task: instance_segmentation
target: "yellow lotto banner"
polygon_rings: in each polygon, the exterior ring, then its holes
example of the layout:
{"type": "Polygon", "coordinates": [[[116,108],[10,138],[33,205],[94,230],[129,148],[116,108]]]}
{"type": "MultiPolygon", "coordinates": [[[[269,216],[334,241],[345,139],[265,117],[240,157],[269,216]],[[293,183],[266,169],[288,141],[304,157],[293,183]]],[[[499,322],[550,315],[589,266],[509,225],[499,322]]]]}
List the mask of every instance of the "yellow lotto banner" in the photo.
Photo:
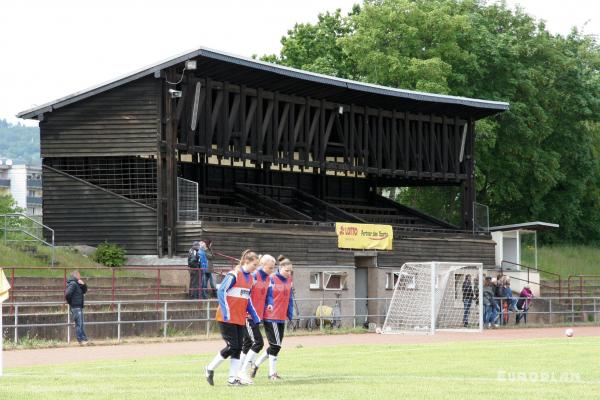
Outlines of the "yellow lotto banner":
{"type": "Polygon", "coordinates": [[[342,223],[338,222],[336,225],[336,231],[338,238],[338,248],[349,249],[372,250],[392,250],[393,236],[393,231],[392,226],[388,225],[365,224],[351,223],[342,223]]]}

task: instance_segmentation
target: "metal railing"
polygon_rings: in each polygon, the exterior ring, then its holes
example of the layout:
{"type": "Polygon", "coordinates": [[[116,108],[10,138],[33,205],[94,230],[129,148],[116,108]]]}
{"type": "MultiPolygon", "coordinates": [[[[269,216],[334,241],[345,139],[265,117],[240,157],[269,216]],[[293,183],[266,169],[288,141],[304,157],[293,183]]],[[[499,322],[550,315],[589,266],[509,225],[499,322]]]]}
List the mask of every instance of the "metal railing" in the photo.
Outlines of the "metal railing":
{"type": "MultiPolygon", "coordinates": [[[[104,271],[105,273],[90,278],[101,278],[110,279],[110,286],[91,288],[89,293],[100,292],[104,294],[108,292],[112,302],[116,302],[118,294],[143,293],[151,293],[155,295],[155,300],[161,300],[161,294],[173,292],[172,287],[178,285],[163,285],[160,272],[181,271],[190,271],[189,267],[182,265],[176,266],[126,266],[115,268],[81,267],[77,268],[55,267],[57,268],[39,267],[3,266],[5,272],[12,288],[9,292],[9,301],[13,302],[16,295],[22,293],[34,293],[39,295],[62,294],[66,288],[69,271],[76,269],[80,271],[84,279],[89,278],[85,275],[87,271],[104,271]],[[54,278],[62,278],[62,287],[53,289],[35,287],[37,288],[24,289],[14,284],[17,278],[27,279],[26,272],[50,270],[55,274],[54,278]],[[126,288],[119,280],[128,278],[153,278],[154,280],[150,287],[126,288]],[[126,272],[132,272],[129,277],[126,272]]],[[[222,263],[214,268],[213,274],[218,278],[238,264],[238,259],[213,250],[213,255],[223,259],[222,263]]],[[[215,289],[202,289],[202,281],[198,281],[200,287],[190,289],[191,293],[195,292],[202,293],[208,293],[215,289]]],[[[203,272],[198,267],[197,272],[203,272]]]]}
{"type": "MultiPolygon", "coordinates": [[[[162,295],[173,293],[178,288],[185,287],[185,284],[179,285],[167,285],[162,282],[161,273],[177,271],[188,271],[193,270],[186,266],[159,266],[155,267],[141,266],[129,266],[116,268],[105,269],[107,275],[95,276],[87,276],[86,271],[97,271],[101,268],[89,267],[78,268],[84,280],[93,279],[106,279],[111,281],[108,286],[89,287],[88,294],[101,294],[109,296],[111,302],[117,302],[119,295],[142,294],[152,294],[155,301],[160,301],[162,295]],[[148,285],[141,287],[132,287],[121,281],[130,278],[149,279],[148,285]]],[[[68,273],[76,268],[57,267],[52,269],[59,275],[52,278],[62,279],[62,287],[46,288],[41,287],[29,288],[23,288],[15,284],[16,279],[28,279],[21,271],[38,271],[49,270],[45,267],[20,267],[8,266],[3,268],[12,288],[9,292],[9,301],[13,302],[17,295],[33,293],[39,296],[56,294],[62,296],[67,286],[68,273]]],[[[203,294],[208,294],[216,289],[202,289],[202,283],[200,279],[198,287],[190,287],[189,292],[193,294],[197,292],[199,298],[203,294]]],[[[216,277],[223,276],[232,266],[216,266],[213,273],[216,277]]],[[[197,271],[202,280],[202,270],[198,267],[197,271]]]]}
{"type": "Polygon", "coordinates": [[[560,297],[565,294],[563,286],[563,282],[560,274],[516,263],[504,260],[502,260],[500,267],[500,273],[504,275],[509,276],[511,279],[520,281],[539,286],[541,290],[541,288],[545,288],[553,290],[558,292],[558,296],[560,297]],[[522,269],[526,270],[527,275],[526,279],[511,276],[512,269],[506,269],[505,266],[518,267],[519,271],[522,269]],[[557,283],[557,286],[545,284],[541,282],[541,274],[545,274],[553,277],[557,283]],[[531,273],[532,271],[540,274],[540,278],[537,282],[531,280],[531,273]]]}
{"type": "Polygon", "coordinates": [[[571,295],[577,294],[582,297],[588,295],[600,295],[600,275],[570,275],[567,279],[567,288],[568,296],[573,296],[571,295]]]}
{"type": "MultiPolygon", "coordinates": [[[[538,316],[547,317],[547,321],[543,322],[544,325],[586,323],[592,323],[597,324],[600,320],[600,297],[582,297],[578,296],[570,297],[564,296],[560,297],[552,296],[546,297],[536,297],[530,300],[535,307],[531,306],[525,313],[525,323],[527,323],[527,316],[538,316]],[[538,310],[538,308],[544,308],[544,310],[538,310]]],[[[494,300],[500,302],[502,308],[498,312],[500,323],[502,320],[502,315],[517,316],[521,311],[517,312],[508,310],[510,301],[506,297],[494,298],[494,300]]],[[[525,300],[526,298],[514,297],[515,302],[521,299],[525,300]]]]}
{"type": "Polygon", "coordinates": [[[12,213],[10,214],[1,214],[0,217],[3,221],[1,229],[3,234],[3,242],[6,246],[10,243],[28,243],[41,244],[49,247],[51,252],[50,262],[52,267],[54,267],[55,261],[55,234],[53,229],[34,219],[22,213],[12,213]]]}
{"type": "MultiPolygon", "coordinates": [[[[93,316],[98,315],[98,311],[87,311],[85,327],[104,326],[112,326],[116,328],[113,338],[119,341],[126,336],[140,336],[137,332],[128,335],[123,327],[129,325],[140,325],[155,324],[160,326],[160,332],[151,331],[165,338],[169,336],[170,330],[178,324],[187,323],[189,327],[194,323],[198,323],[191,333],[209,336],[212,332],[216,332],[214,319],[217,303],[217,299],[207,299],[199,302],[194,300],[165,300],[91,301],[85,303],[88,310],[103,306],[114,319],[108,320],[95,320],[93,316]],[[133,319],[127,317],[136,312],[149,312],[158,313],[159,317],[146,319],[133,319]],[[128,309],[134,306],[149,306],[142,310],[128,309]],[[185,305],[194,307],[182,310],[177,307],[185,305]]],[[[294,319],[288,325],[288,330],[310,328],[311,322],[313,328],[322,330],[326,327],[356,327],[371,322],[381,325],[387,313],[391,298],[326,298],[302,298],[296,299],[294,319]],[[338,306],[338,313],[333,316],[319,316],[314,312],[322,305],[338,306]],[[374,312],[359,314],[355,312],[355,303],[366,301],[374,312]],[[341,323],[335,324],[336,319],[341,323]]],[[[16,302],[2,305],[14,310],[13,314],[5,317],[4,327],[7,338],[11,335],[14,342],[18,343],[22,334],[27,335],[27,331],[38,328],[65,328],[64,340],[70,342],[73,336],[73,324],[68,307],[62,302],[16,302]],[[55,315],[58,322],[28,323],[21,321],[32,314],[31,310],[25,313],[20,311],[26,307],[30,309],[56,307],[60,310],[53,312],[46,312],[44,320],[48,321],[47,315],[55,315]]],[[[553,297],[543,298],[533,299],[534,304],[538,304],[544,310],[537,310],[532,306],[527,313],[528,317],[539,316],[546,317],[545,325],[561,324],[590,323],[597,324],[600,320],[600,297],[553,297]]],[[[509,316],[518,315],[514,311],[509,316]]]]}

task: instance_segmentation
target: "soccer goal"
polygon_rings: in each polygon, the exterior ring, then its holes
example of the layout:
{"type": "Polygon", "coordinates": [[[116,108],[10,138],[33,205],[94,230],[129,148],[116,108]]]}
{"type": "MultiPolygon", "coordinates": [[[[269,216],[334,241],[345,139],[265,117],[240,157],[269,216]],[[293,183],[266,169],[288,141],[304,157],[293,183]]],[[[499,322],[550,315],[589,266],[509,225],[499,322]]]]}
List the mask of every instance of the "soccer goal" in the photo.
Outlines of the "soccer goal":
{"type": "Polygon", "coordinates": [[[478,295],[482,293],[483,277],[482,263],[451,262],[411,262],[403,265],[398,273],[391,301],[382,330],[383,333],[410,333],[433,334],[438,330],[459,331],[481,331],[483,327],[483,306],[478,295]]]}

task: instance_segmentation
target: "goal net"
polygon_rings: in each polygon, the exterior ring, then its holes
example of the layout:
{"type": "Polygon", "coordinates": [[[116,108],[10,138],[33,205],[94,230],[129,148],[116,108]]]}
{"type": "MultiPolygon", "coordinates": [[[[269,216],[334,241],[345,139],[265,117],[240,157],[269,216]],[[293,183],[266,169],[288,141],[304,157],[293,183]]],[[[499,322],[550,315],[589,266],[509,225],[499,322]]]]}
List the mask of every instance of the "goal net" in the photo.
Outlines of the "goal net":
{"type": "Polygon", "coordinates": [[[482,263],[448,262],[411,262],[403,265],[398,273],[391,301],[382,330],[383,333],[411,333],[434,334],[436,330],[467,331],[478,331],[483,329],[483,306],[479,299],[479,293],[482,293],[483,275],[482,263]]]}

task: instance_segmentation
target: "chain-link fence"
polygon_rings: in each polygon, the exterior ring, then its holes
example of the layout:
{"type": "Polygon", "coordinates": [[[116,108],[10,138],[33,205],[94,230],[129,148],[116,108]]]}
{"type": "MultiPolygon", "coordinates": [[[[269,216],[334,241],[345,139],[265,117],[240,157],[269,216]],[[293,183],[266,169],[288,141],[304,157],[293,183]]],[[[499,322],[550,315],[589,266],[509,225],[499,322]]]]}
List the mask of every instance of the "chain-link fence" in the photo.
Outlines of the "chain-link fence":
{"type": "Polygon", "coordinates": [[[177,221],[198,221],[198,183],[193,181],[182,178],[177,178],[177,208],[178,212],[177,217],[177,221]]]}

